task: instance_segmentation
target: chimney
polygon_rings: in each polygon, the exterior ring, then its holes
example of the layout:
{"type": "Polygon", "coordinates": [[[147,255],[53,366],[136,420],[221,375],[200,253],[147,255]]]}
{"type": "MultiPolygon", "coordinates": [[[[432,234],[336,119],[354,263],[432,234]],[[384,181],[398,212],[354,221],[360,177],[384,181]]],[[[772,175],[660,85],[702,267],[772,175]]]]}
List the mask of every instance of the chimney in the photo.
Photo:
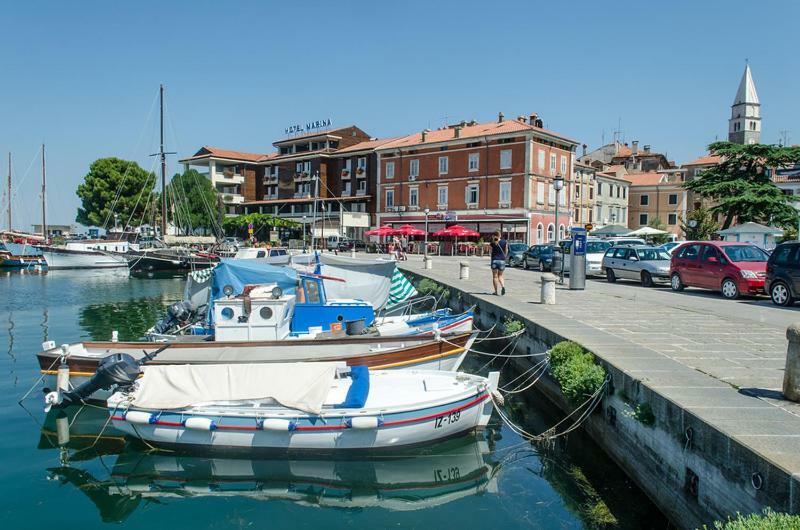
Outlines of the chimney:
{"type": "Polygon", "coordinates": [[[526,123],[527,117],[523,115],[519,115],[516,119],[522,123],[526,123]]]}
{"type": "Polygon", "coordinates": [[[582,155],[583,157],[587,156],[587,144],[582,144],[582,155]]]}
{"type": "Polygon", "coordinates": [[[632,154],[634,155],[638,155],[639,150],[638,147],[639,142],[638,140],[634,140],[633,139],[631,148],[632,150],[632,154]]]}
{"type": "Polygon", "coordinates": [[[538,119],[538,114],[536,113],[531,113],[529,116],[529,123],[535,127],[538,119]]]}
{"type": "Polygon", "coordinates": [[[458,125],[454,127],[454,138],[460,138],[461,128],[463,128],[459,125],[458,125]]]}
{"type": "Polygon", "coordinates": [[[477,125],[477,120],[473,119],[467,123],[467,125],[472,126],[477,125]]]}
{"type": "Polygon", "coordinates": [[[431,132],[427,129],[426,129],[421,132],[421,141],[424,142],[426,141],[428,132],[431,132]]]}
{"type": "Polygon", "coordinates": [[[643,148],[645,153],[650,153],[651,147],[650,145],[644,145],[643,148]]]}
{"type": "Polygon", "coordinates": [[[502,111],[498,113],[498,123],[502,123],[504,120],[504,115],[502,111]]]}

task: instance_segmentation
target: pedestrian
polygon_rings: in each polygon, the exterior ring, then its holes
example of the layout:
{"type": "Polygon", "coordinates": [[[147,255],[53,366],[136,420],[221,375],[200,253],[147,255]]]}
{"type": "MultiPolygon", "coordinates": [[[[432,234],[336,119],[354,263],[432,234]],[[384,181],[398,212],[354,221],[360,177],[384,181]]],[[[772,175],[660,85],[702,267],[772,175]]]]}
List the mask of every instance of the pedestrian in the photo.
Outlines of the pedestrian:
{"type": "Polygon", "coordinates": [[[407,252],[408,240],[404,234],[400,239],[400,247],[401,259],[403,260],[407,260],[407,252]]]}
{"type": "Polygon", "coordinates": [[[499,230],[494,233],[490,244],[491,250],[491,260],[492,280],[494,291],[494,295],[498,295],[498,284],[500,287],[500,294],[505,296],[506,292],[504,284],[504,278],[503,276],[509,249],[507,240],[503,239],[499,230]]]}

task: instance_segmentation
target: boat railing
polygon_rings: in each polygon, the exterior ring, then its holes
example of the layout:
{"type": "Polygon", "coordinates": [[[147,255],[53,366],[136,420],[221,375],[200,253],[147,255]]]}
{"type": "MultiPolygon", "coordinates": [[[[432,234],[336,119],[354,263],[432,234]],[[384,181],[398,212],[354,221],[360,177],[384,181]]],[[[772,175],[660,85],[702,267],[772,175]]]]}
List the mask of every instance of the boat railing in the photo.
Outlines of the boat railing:
{"type": "Polygon", "coordinates": [[[431,303],[431,311],[435,311],[439,301],[434,295],[427,295],[421,297],[408,300],[389,309],[383,311],[384,316],[395,315],[405,316],[413,313],[413,308],[424,303],[431,303]]]}

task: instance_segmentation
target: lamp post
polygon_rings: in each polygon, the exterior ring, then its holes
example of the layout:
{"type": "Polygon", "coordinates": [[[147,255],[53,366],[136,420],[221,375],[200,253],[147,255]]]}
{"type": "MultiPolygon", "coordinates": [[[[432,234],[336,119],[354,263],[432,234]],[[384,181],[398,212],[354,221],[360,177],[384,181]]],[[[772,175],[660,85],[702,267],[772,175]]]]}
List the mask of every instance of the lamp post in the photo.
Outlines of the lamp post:
{"type": "Polygon", "coordinates": [[[307,250],[306,231],[307,221],[307,217],[308,216],[304,215],[302,216],[303,222],[303,250],[304,252],[307,250]]]}
{"type": "MultiPolygon", "coordinates": [[[[553,180],[553,184],[555,191],[555,223],[554,228],[555,242],[554,257],[557,251],[558,253],[559,241],[559,205],[560,193],[564,185],[564,180],[562,174],[557,174],[553,180]]],[[[563,274],[564,256],[561,252],[561,264],[559,276],[563,279],[563,274]]]]}
{"type": "Polygon", "coordinates": [[[425,219],[425,228],[424,251],[424,260],[427,261],[428,257],[428,218],[430,211],[429,207],[424,209],[425,219]]]}

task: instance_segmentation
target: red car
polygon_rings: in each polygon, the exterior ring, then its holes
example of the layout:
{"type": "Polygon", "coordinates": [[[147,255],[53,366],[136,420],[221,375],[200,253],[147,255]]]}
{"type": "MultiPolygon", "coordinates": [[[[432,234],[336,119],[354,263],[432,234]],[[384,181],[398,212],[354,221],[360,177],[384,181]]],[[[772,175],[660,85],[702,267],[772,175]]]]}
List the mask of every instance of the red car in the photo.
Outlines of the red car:
{"type": "Polygon", "coordinates": [[[673,290],[680,291],[687,287],[696,287],[718,291],[726,298],[735,299],[741,294],[763,294],[768,256],[765,251],[753,244],[740,242],[704,241],[702,242],[687,242],[676,248],[672,254],[670,270],[670,282],[673,290]]]}

